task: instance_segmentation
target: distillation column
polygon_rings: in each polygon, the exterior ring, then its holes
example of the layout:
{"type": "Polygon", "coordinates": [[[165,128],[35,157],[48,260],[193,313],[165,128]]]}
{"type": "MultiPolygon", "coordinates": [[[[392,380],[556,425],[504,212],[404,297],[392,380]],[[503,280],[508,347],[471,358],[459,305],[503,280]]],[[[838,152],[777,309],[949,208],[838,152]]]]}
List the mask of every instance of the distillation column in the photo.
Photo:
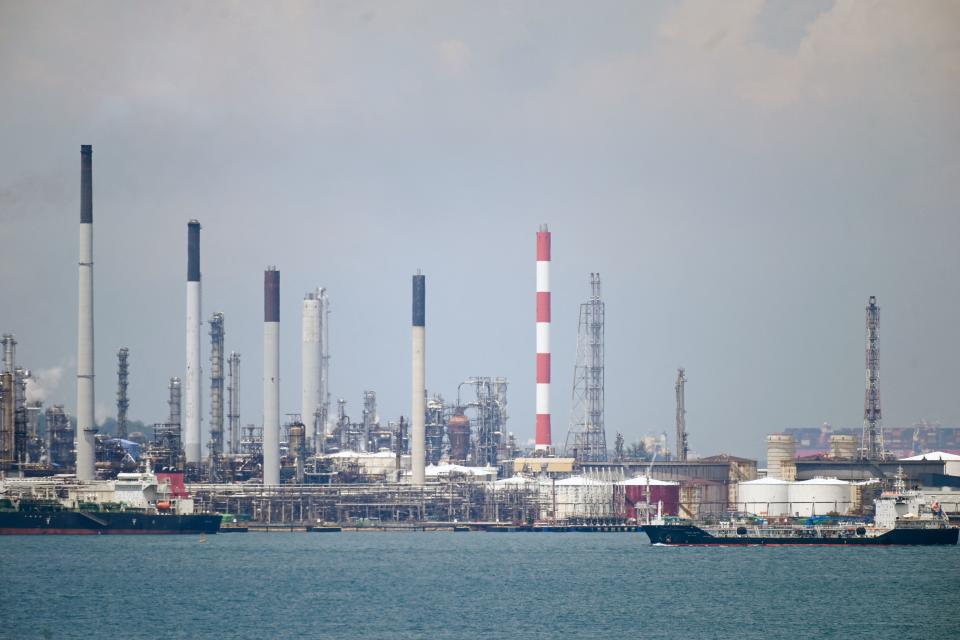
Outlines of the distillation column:
{"type": "Polygon", "coordinates": [[[321,330],[321,289],[307,293],[304,298],[302,308],[302,340],[301,359],[302,371],[301,418],[315,451],[322,449],[323,427],[320,421],[319,407],[320,402],[321,358],[322,337],[321,330]]]}
{"type": "Polygon", "coordinates": [[[211,349],[210,359],[211,365],[210,422],[210,443],[209,448],[210,466],[214,473],[220,472],[218,466],[224,452],[223,442],[224,414],[224,338],[225,334],[224,317],[222,313],[217,312],[211,315],[209,322],[210,329],[211,349]]]}
{"type": "Polygon", "coordinates": [[[228,413],[227,417],[228,421],[230,437],[230,449],[231,453],[236,454],[240,453],[240,429],[239,392],[240,354],[234,351],[230,353],[229,362],[228,401],[228,413]]]}

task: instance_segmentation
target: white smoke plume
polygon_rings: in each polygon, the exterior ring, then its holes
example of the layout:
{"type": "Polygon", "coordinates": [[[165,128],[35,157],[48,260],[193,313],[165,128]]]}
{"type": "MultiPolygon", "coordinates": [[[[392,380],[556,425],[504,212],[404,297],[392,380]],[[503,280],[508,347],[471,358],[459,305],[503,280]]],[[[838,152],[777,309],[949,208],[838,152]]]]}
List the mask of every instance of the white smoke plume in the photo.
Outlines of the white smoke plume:
{"type": "Polygon", "coordinates": [[[95,410],[95,420],[96,424],[101,425],[110,417],[114,415],[113,410],[108,405],[100,403],[96,403],[95,410]]]}
{"type": "Polygon", "coordinates": [[[25,396],[28,403],[37,401],[46,403],[47,399],[52,397],[56,397],[65,370],[65,366],[56,366],[51,368],[30,370],[30,376],[26,381],[26,385],[25,396]]]}

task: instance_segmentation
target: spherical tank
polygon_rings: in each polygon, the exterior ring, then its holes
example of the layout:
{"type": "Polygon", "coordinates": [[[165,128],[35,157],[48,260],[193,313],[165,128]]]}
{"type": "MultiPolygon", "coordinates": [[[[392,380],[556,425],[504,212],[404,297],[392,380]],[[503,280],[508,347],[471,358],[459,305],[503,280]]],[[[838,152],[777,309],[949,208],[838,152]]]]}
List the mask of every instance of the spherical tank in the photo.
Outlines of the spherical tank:
{"type": "Polygon", "coordinates": [[[469,450],[470,438],[470,421],[468,417],[461,414],[451,416],[447,424],[447,433],[450,444],[450,459],[453,461],[462,461],[466,460],[469,450]]]}

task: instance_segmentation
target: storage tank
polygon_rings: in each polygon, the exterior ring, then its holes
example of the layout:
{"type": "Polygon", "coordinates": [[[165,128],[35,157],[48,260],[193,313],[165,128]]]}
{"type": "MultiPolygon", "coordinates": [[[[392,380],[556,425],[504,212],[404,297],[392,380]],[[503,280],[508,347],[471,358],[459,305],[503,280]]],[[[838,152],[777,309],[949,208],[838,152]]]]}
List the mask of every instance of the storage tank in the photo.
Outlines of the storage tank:
{"type": "Polygon", "coordinates": [[[766,516],[782,516],[790,514],[789,490],[792,483],[776,478],[767,477],[738,483],[736,509],[743,512],[766,516]]]}
{"type": "Polygon", "coordinates": [[[541,499],[546,496],[548,500],[542,505],[541,519],[550,519],[550,513],[554,504],[556,508],[556,521],[587,521],[615,517],[613,484],[591,478],[580,476],[574,476],[565,479],[541,484],[541,499]]]}
{"type": "MultiPolygon", "coordinates": [[[[662,515],[678,515],[680,500],[680,484],[676,482],[660,480],[650,478],[649,483],[650,497],[649,502],[655,513],[658,503],[662,501],[662,515]]],[[[647,479],[644,475],[617,482],[618,486],[623,487],[625,512],[627,518],[637,518],[638,504],[640,511],[640,518],[644,517],[644,507],[648,502],[646,494],[647,488],[647,479]]]]}
{"type": "Polygon", "coordinates": [[[853,503],[851,486],[849,482],[833,478],[814,478],[809,480],[790,483],[789,493],[791,506],[790,513],[797,516],[805,517],[835,513],[842,515],[849,513],[853,503]]]}
{"type": "Polygon", "coordinates": [[[857,458],[857,440],[855,436],[849,435],[832,435],[830,438],[830,456],[835,459],[850,460],[857,458]]]}
{"type": "Polygon", "coordinates": [[[450,444],[450,461],[465,461],[469,452],[470,438],[470,422],[468,417],[462,414],[458,414],[451,417],[447,424],[447,433],[450,444]]]}
{"type": "Polygon", "coordinates": [[[768,477],[785,480],[794,480],[796,471],[796,444],[792,435],[782,434],[772,434],[767,436],[767,469],[768,477]]]}

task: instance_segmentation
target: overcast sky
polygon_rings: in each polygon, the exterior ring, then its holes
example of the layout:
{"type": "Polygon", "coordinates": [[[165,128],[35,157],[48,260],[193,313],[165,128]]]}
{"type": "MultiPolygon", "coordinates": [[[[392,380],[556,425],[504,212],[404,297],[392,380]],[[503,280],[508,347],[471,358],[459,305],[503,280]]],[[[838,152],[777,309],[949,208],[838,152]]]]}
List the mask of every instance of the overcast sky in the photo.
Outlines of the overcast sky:
{"type": "MultiPolygon", "coordinates": [[[[281,412],[300,412],[300,301],[315,286],[328,287],[331,301],[331,390],[358,419],[363,390],[377,391],[382,420],[410,414],[410,277],[418,267],[427,275],[427,386],[451,398],[467,376],[507,376],[512,429],[525,442],[534,435],[534,231],[546,221],[553,232],[553,436],[562,445],[568,426],[578,311],[592,270],[601,272],[607,309],[606,420],[608,439],[673,429],[675,368],[686,366],[689,439],[693,452],[764,456],[763,435],[793,426],[862,424],[864,376],[864,305],[875,294],[881,306],[881,385],[886,426],[904,426],[920,419],[960,425],[960,282],[960,158],[960,3],[934,2],[384,2],[256,3],[38,2],[0,1],[0,274],[0,331],[17,334],[19,362],[41,373],[46,400],[75,407],[77,241],[80,144],[94,144],[96,399],[98,417],[115,414],[116,349],[131,348],[130,417],[151,422],[165,419],[167,378],[184,375],[186,221],[202,221],[203,315],[224,311],[227,349],[242,352],[242,422],[262,420],[262,271],[270,263],[281,270],[281,412]]],[[[204,430],[210,411],[204,377],[204,430]]]]}

